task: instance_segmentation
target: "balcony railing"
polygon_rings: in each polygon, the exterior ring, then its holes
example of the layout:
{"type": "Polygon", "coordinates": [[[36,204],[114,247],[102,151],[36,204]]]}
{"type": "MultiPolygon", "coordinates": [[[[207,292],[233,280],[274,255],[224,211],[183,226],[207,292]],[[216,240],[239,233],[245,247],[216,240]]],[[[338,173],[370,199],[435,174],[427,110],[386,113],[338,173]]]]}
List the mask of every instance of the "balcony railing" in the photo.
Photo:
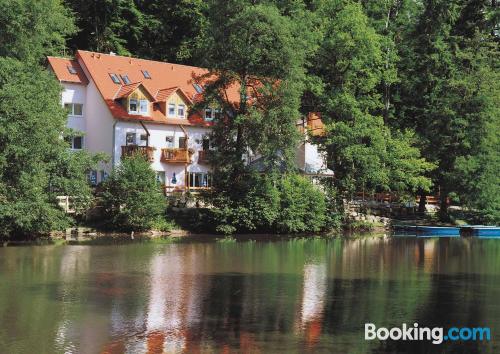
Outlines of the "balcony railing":
{"type": "Polygon", "coordinates": [[[161,162],[170,163],[191,163],[190,155],[191,155],[188,149],[184,148],[164,148],[162,149],[161,158],[161,162]]]}
{"type": "Polygon", "coordinates": [[[201,163],[206,164],[210,163],[211,153],[211,151],[209,150],[199,150],[198,153],[198,163],[201,163]]]}
{"type": "Polygon", "coordinates": [[[150,162],[154,162],[154,152],[155,148],[153,147],[146,146],[130,145],[125,145],[127,146],[122,146],[122,157],[126,157],[131,156],[135,154],[139,154],[143,156],[150,162]]]}

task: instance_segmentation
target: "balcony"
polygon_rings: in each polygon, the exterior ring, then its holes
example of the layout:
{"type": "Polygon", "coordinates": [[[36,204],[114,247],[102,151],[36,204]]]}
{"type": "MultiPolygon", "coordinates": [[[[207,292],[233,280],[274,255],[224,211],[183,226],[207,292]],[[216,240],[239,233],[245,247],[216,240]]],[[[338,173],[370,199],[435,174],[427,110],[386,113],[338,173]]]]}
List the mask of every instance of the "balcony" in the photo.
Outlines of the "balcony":
{"type": "Polygon", "coordinates": [[[131,145],[121,146],[122,150],[122,157],[126,157],[131,156],[136,154],[140,154],[150,162],[154,161],[154,155],[155,148],[153,147],[145,146],[131,145]]]}
{"type": "Polygon", "coordinates": [[[161,162],[170,163],[191,163],[190,153],[188,149],[184,148],[163,148],[161,154],[161,162]]]}
{"type": "Polygon", "coordinates": [[[199,150],[198,153],[198,163],[205,164],[209,164],[210,162],[211,155],[211,151],[209,150],[199,150]]]}

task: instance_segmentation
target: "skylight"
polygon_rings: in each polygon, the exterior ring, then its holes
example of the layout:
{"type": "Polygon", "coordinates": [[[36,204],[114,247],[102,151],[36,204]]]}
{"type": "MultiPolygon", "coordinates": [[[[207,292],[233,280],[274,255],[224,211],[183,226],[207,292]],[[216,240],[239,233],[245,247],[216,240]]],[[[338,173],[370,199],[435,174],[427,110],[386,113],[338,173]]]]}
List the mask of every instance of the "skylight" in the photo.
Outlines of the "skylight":
{"type": "Polygon", "coordinates": [[[112,80],[115,84],[121,84],[120,80],[116,74],[112,73],[109,74],[112,80]]]}
{"type": "Polygon", "coordinates": [[[151,79],[151,77],[148,71],[146,70],[142,70],[142,71],[144,78],[149,79],[151,79]]]}
{"type": "Polygon", "coordinates": [[[131,83],[130,79],[129,79],[128,75],[124,74],[126,75],[121,75],[121,77],[124,83],[125,84],[127,85],[131,83]]]}
{"type": "Polygon", "coordinates": [[[201,86],[196,83],[194,83],[193,86],[197,93],[199,94],[203,92],[203,90],[201,86]]]}
{"type": "Polygon", "coordinates": [[[70,74],[76,75],[77,73],[76,69],[73,66],[69,65],[68,64],[67,68],[70,74]]]}

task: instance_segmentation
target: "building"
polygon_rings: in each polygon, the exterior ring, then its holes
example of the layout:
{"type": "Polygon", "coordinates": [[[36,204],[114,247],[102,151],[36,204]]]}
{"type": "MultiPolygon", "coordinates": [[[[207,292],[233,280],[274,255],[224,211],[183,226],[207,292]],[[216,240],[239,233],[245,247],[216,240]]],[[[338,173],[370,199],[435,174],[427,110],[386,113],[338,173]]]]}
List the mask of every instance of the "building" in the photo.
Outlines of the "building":
{"type": "MultiPolygon", "coordinates": [[[[120,163],[122,156],[137,152],[142,153],[150,161],[159,181],[164,185],[167,192],[204,189],[210,186],[210,166],[207,161],[210,145],[208,137],[214,118],[221,112],[215,107],[206,107],[203,112],[191,112],[190,108],[204,89],[195,83],[194,77],[206,73],[205,69],[195,67],[100,53],[78,50],[74,59],[48,57],[49,68],[63,85],[62,104],[69,110],[68,127],[78,132],[70,141],[71,150],[85,149],[91,152],[103,152],[110,156],[110,162],[100,166],[98,171],[92,171],[90,178],[94,185],[102,182],[114,166],[120,163]]],[[[313,174],[327,172],[323,154],[319,153],[317,147],[308,142],[306,126],[313,128],[312,132],[318,129],[317,119],[310,115],[299,127],[304,134],[304,140],[299,148],[297,161],[301,170],[313,174]]],[[[236,90],[232,94],[238,95],[236,90]]]]}

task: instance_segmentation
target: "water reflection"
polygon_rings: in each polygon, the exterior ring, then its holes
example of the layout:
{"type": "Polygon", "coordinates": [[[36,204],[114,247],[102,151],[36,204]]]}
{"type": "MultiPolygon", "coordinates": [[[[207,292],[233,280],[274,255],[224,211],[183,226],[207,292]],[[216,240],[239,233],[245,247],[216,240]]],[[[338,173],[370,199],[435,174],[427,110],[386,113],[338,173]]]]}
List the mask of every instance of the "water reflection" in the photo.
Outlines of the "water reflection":
{"type": "Polygon", "coordinates": [[[491,343],[444,344],[438,349],[443,352],[499,352],[497,331],[500,327],[500,242],[493,240],[461,239],[366,238],[355,240],[294,240],[270,242],[204,243],[161,245],[32,247],[0,248],[0,353],[151,353],[260,352],[264,353],[317,351],[356,352],[431,352],[437,348],[427,343],[389,342],[364,342],[363,323],[372,322],[380,326],[391,326],[415,322],[429,326],[471,325],[492,327],[493,339],[491,343]]]}

